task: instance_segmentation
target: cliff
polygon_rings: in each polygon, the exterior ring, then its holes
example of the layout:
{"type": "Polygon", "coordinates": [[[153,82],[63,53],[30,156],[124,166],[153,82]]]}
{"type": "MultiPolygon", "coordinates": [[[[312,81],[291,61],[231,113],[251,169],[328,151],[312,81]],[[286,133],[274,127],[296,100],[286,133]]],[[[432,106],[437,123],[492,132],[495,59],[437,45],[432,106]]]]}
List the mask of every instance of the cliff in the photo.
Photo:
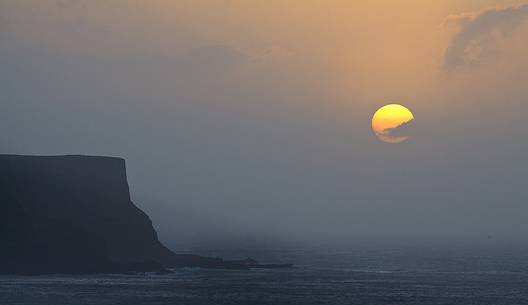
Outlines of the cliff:
{"type": "Polygon", "coordinates": [[[238,261],[230,261],[193,255],[177,255],[161,244],[148,216],[131,202],[126,176],[125,161],[119,158],[80,156],[32,156],[0,155],[0,263],[0,273],[29,273],[33,274],[48,273],[84,273],[107,272],[148,271],[161,271],[168,267],[246,268],[260,266],[256,262],[238,261]]]}

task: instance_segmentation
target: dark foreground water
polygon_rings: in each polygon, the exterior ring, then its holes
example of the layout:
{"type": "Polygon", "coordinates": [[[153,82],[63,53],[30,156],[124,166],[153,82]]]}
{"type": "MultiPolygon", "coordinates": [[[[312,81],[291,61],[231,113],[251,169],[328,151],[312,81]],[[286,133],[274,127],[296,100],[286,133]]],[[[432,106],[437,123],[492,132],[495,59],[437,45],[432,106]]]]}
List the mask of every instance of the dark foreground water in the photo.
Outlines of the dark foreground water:
{"type": "Polygon", "coordinates": [[[260,257],[294,261],[298,267],[292,269],[235,271],[223,270],[182,269],[168,275],[114,275],[68,276],[64,275],[23,277],[19,276],[0,276],[0,305],[28,304],[35,305],[88,304],[92,305],[119,304],[133,305],[138,304],[152,305],[159,304],[248,304],[292,304],[307,305],[311,304],[382,305],[386,304],[425,305],[431,304],[476,305],[528,305],[528,257],[521,252],[438,251],[430,249],[426,251],[421,250],[345,251],[300,251],[276,251],[268,255],[260,253],[260,257]]]}

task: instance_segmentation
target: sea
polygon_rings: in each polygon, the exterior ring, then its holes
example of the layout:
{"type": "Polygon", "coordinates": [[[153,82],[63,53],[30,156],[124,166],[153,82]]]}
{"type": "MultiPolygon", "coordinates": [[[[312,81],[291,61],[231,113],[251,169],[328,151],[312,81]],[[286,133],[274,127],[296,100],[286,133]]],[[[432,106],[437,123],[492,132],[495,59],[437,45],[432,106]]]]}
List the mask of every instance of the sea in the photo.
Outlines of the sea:
{"type": "MultiPolygon", "coordinates": [[[[272,305],[289,304],[308,305],[315,304],[333,305],[528,305],[528,250],[515,248],[487,249],[464,248],[460,249],[427,247],[423,248],[344,249],[316,248],[281,249],[246,251],[264,263],[291,262],[295,264],[294,268],[282,269],[229,270],[190,268],[177,269],[172,273],[163,275],[150,273],[122,275],[114,274],[84,275],[0,276],[0,305],[136,305],[186,304],[191,305],[272,305]]],[[[235,253],[223,253],[228,257],[235,253]]]]}

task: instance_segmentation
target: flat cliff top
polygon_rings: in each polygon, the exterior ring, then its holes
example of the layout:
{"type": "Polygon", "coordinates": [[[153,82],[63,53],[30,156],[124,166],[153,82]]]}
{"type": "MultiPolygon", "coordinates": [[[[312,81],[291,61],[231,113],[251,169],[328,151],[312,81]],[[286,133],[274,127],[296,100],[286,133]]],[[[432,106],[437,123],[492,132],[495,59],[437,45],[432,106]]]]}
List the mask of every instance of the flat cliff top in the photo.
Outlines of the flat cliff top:
{"type": "Polygon", "coordinates": [[[0,154],[0,160],[9,160],[26,161],[37,160],[41,161],[50,160],[75,161],[83,161],[106,160],[112,160],[118,162],[125,162],[125,159],[120,157],[107,156],[89,155],[74,154],[60,155],[31,155],[9,154],[0,154]]]}

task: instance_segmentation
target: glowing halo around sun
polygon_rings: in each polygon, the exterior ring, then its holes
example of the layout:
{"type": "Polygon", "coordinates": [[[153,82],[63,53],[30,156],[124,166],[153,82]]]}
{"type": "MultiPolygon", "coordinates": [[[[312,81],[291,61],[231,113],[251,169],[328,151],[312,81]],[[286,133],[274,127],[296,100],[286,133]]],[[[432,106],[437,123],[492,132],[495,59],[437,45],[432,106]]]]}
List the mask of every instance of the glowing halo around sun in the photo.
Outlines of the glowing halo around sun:
{"type": "Polygon", "coordinates": [[[388,104],[378,109],[374,114],[372,118],[372,129],[377,137],[377,138],[386,143],[400,143],[405,141],[409,138],[411,129],[414,125],[414,117],[411,111],[407,108],[398,104],[388,104]]]}

